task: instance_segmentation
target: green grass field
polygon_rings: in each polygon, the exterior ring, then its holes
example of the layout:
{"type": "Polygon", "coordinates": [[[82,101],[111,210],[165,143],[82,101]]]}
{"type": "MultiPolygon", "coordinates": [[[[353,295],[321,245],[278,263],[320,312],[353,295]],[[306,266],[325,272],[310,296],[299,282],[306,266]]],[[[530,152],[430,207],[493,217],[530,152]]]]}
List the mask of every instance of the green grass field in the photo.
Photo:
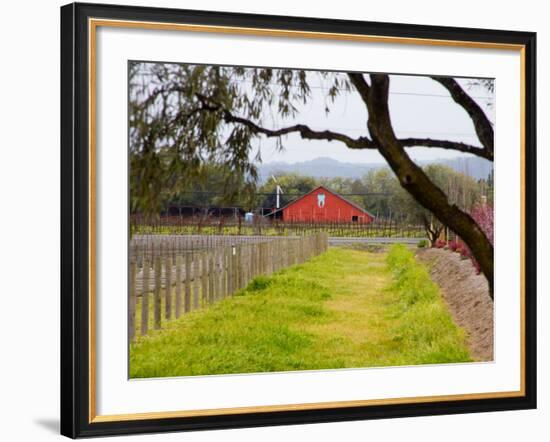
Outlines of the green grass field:
{"type": "Polygon", "coordinates": [[[245,290],[206,309],[193,312],[173,321],[165,328],[139,338],[130,348],[130,378],[137,378],[277,371],[428,364],[470,361],[464,332],[454,324],[441,298],[438,287],[432,282],[426,269],[416,261],[411,251],[402,246],[393,246],[389,253],[377,253],[336,247],[304,264],[286,269],[268,278],[260,277],[253,280],[245,290]]]}

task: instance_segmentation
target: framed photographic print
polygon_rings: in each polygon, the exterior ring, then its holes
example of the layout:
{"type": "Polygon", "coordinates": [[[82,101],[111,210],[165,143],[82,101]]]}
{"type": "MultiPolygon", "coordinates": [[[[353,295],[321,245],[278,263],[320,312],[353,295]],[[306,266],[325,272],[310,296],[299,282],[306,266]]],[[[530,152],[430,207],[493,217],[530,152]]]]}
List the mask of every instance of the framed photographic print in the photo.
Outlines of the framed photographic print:
{"type": "Polygon", "coordinates": [[[536,246],[535,33],[73,3],[61,8],[61,242],[61,434],[71,437],[259,426],[535,408],[536,404],[536,246]]]}

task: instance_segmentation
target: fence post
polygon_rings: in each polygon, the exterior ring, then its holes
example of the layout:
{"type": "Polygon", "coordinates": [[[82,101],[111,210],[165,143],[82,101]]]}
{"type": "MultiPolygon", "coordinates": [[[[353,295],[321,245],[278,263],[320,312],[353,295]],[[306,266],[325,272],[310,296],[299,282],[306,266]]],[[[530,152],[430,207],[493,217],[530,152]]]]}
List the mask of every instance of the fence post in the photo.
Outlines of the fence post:
{"type": "Polygon", "coordinates": [[[228,246],[229,253],[228,266],[228,295],[232,295],[233,294],[234,286],[234,254],[233,254],[235,249],[233,245],[228,246]]]}
{"type": "Polygon", "coordinates": [[[238,244],[236,247],[236,256],[235,275],[236,287],[235,285],[236,290],[234,291],[240,290],[242,287],[242,271],[241,267],[242,253],[242,244],[238,244]]]}
{"type": "Polygon", "coordinates": [[[191,307],[191,256],[190,252],[186,252],[185,257],[185,286],[184,309],[185,312],[189,312],[191,307]]]}
{"type": "Polygon", "coordinates": [[[262,259],[263,253],[262,248],[264,243],[262,242],[257,244],[256,245],[255,250],[255,254],[254,258],[256,266],[256,272],[259,276],[263,273],[262,264],[262,259]]]}
{"type": "Polygon", "coordinates": [[[157,255],[154,260],[154,274],[155,278],[154,283],[154,329],[160,329],[161,325],[161,271],[162,273],[161,257],[157,255]]]}
{"type": "Polygon", "coordinates": [[[222,244],[217,250],[217,273],[218,271],[217,280],[218,286],[217,295],[217,299],[220,300],[224,298],[223,290],[224,280],[223,282],[224,270],[224,249],[222,244]]]}
{"type": "Polygon", "coordinates": [[[247,242],[243,250],[243,266],[242,264],[244,277],[243,280],[243,290],[248,285],[249,279],[249,260],[250,246],[247,242]]]}
{"type": "Polygon", "coordinates": [[[229,286],[230,272],[229,268],[230,260],[230,247],[226,246],[224,248],[224,297],[228,297],[230,293],[229,290],[229,286]]]}
{"type": "Polygon", "coordinates": [[[253,245],[252,244],[248,244],[246,258],[247,258],[246,273],[247,276],[245,285],[246,287],[251,280],[252,279],[251,274],[251,265],[252,259],[251,254],[253,245]]]}
{"type": "MultiPolygon", "coordinates": [[[[176,276],[176,297],[175,316],[177,320],[181,315],[181,301],[182,301],[181,297],[182,293],[181,294],[182,289],[181,285],[182,281],[182,258],[179,254],[175,256],[176,276]]],[[[185,274],[186,280],[188,277],[187,270],[185,274]]]]}
{"type": "Polygon", "coordinates": [[[199,308],[199,299],[200,301],[199,293],[200,277],[199,272],[200,256],[192,251],[192,257],[193,291],[193,309],[195,310],[199,308]]]}
{"type": "Polygon", "coordinates": [[[233,294],[239,290],[238,267],[238,253],[239,245],[237,244],[233,247],[232,254],[232,294],[233,294]]]}
{"type": "Polygon", "coordinates": [[[284,242],[285,240],[282,242],[279,241],[277,245],[277,254],[278,258],[277,260],[278,266],[277,271],[279,271],[283,266],[283,258],[282,254],[284,242]]]}
{"type": "Polygon", "coordinates": [[[149,280],[150,271],[149,264],[149,260],[147,255],[144,255],[143,259],[142,282],[141,307],[141,335],[147,335],[148,331],[149,313],[149,296],[148,296],[150,287],[149,280]]]}
{"type": "Polygon", "coordinates": [[[207,303],[208,297],[208,292],[207,275],[208,277],[207,268],[207,253],[203,251],[202,255],[201,264],[201,280],[202,302],[203,304],[207,303]]]}
{"type": "Polygon", "coordinates": [[[261,243],[253,243],[251,247],[251,252],[252,256],[251,263],[251,278],[255,278],[260,272],[258,264],[258,255],[259,247],[261,243]]]}
{"type": "Polygon", "coordinates": [[[136,263],[134,259],[130,263],[130,276],[129,293],[128,291],[129,299],[129,318],[128,316],[129,338],[130,342],[133,342],[135,337],[135,326],[136,304],[136,263]]]}
{"type": "Polygon", "coordinates": [[[261,274],[265,274],[265,243],[259,243],[258,246],[258,261],[259,273],[261,274]]]}
{"type": "Polygon", "coordinates": [[[208,303],[212,303],[214,298],[214,281],[213,262],[214,262],[213,258],[213,254],[211,250],[209,250],[208,255],[208,286],[209,284],[208,293],[209,291],[208,303]]]}
{"type": "Polygon", "coordinates": [[[268,270],[268,274],[270,275],[274,272],[274,268],[273,244],[270,240],[266,245],[267,246],[268,254],[268,259],[269,259],[268,263],[269,267],[268,270]]]}
{"type": "Polygon", "coordinates": [[[220,299],[220,288],[221,284],[220,275],[220,256],[219,249],[220,248],[216,247],[213,252],[213,260],[214,266],[213,264],[214,292],[214,297],[213,301],[215,302],[220,299]]]}
{"type": "Polygon", "coordinates": [[[246,285],[246,253],[247,249],[246,248],[246,244],[242,244],[244,245],[241,245],[241,251],[239,259],[240,275],[240,289],[244,289],[246,285]]]}
{"type": "Polygon", "coordinates": [[[264,246],[265,250],[265,274],[270,276],[271,272],[271,265],[272,261],[271,248],[271,242],[266,242],[264,246]]]}
{"type": "Polygon", "coordinates": [[[249,280],[250,280],[254,278],[255,266],[255,252],[256,244],[258,244],[254,241],[248,244],[249,253],[248,272],[249,280]]]}
{"type": "Polygon", "coordinates": [[[220,270],[220,299],[224,299],[226,296],[226,288],[227,290],[226,281],[226,267],[227,249],[224,242],[224,244],[220,249],[220,261],[221,265],[220,270]]]}
{"type": "Polygon", "coordinates": [[[285,241],[284,250],[284,258],[285,256],[284,266],[285,268],[290,266],[294,263],[293,260],[293,256],[291,252],[291,248],[293,243],[293,239],[288,239],[285,241]]]}
{"type": "Polygon", "coordinates": [[[210,298],[210,303],[214,303],[217,298],[217,280],[216,265],[217,267],[216,258],[216,249],[214,244],[210,251],[209,268],[209,281],[211,285],[210,298]]]}
{"type": "Polygon", "coordinates": [[[221,290],[222,294],[222,298],[226,298],[227,296],[227,281],[228,251],[227,246],[225,243],[224,245],[221,249],[222,275],[222,286],[221,290]]]}
{"type": "Polygon", "coordinates": [[[248,264],[247,268],[248,274],[248,282],[250,282],[253,278],[253,254],[254,243],[250,243],[248,247],[248,264]]]}
{"type": "Polygon", "coordinates": [[[171,320],[172,306],[172,277],[171,279],[172,271],[172,258],[169,252],[164,261],[165,261],[165,317],[167,320],[171,320]]]}
{"type": "Polygon", "coordinates": [[[279,268],[278,269],[279,262],[278,264],[279,255],[278,245],[279,247],[279,241],[275,241],[272,246],[273,248],[273,272],[275,273],[277,272],[279,268]]]}

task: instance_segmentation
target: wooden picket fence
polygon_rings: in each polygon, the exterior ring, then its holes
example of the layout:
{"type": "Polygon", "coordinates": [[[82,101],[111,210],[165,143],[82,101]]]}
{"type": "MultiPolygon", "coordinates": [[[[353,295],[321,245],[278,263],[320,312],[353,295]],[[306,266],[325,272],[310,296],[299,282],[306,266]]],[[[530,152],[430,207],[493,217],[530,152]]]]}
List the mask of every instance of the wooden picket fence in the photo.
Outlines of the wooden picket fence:
{"type": "Polygon", "coordinates": [[[221,242],[212,248],[183,249],[179,248],[149,248],[137,247],[131,251],[129,283],[129,337],[133,342],[138,334],[147,335],[150,329],[160,329],[169,321],[191,311],[204,308],[245,288],[252,279],[260,275],[267,275],[289,266],[301,263],[326,251],[328,244],[328,235],[323,232],[301,237],[265,238],[261,241],[237,242],[233,243],[221,242]]]}

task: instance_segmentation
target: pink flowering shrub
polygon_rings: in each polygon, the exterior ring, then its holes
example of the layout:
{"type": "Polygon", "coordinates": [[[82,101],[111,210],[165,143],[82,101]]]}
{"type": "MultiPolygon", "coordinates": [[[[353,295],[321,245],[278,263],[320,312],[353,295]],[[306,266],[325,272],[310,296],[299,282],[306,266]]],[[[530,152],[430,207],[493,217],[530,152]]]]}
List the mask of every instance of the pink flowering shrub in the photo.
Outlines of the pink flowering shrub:
{"type": "MultiPolygon", "coordinates": [[[[472,217],[480,227],[487,237],[491,244],[494,244],[494,234],[493,207],[487,204],[477,204],[472,210],[470,214],[472,217]]],[[[475,259],[469,247],[458,238],[455,240],[450,240],[447,245],[444,241],[437,240],[436,247],[441,248],[446,247],[453,252],[459,253],[463,259],[470,259],[477,273],[480,274],[481,270],[479,264],[475,259]]]]}
{"type": "Polygon", "coordinates": [[[487,204],[477,204],[472,210],[470,214],[483,231],[487,237],[491,244],[494,244],[494,214],[493,207],[487,204]]]}
{"type": "MultiPolygon", "coordinates": [[[[494,215],[493,206],[486,204],[477,204],[472,210],[470,214],[485,234],[490,243],[494,245],[494,215]]],[[[481,269],[478,262],[476,261],[468,247],[464,243],[465,252],[461,253],[463,257],[469,256],[478,275],[481,271],[481,269]]]]}
{"type": "Polygon", "coordinates": [[[448,242],[448,249],[454,252],[458,250],[460,245],[459,242],[456,240],[452,240],[448,242]]]}
{"type": "Polygon", "coordinates": [[[463,259],[471,258],[473,262],[475,260],[472,255],[470,250],[465,244],[464,246],[457,250],[460,254],[463,259]]]}

